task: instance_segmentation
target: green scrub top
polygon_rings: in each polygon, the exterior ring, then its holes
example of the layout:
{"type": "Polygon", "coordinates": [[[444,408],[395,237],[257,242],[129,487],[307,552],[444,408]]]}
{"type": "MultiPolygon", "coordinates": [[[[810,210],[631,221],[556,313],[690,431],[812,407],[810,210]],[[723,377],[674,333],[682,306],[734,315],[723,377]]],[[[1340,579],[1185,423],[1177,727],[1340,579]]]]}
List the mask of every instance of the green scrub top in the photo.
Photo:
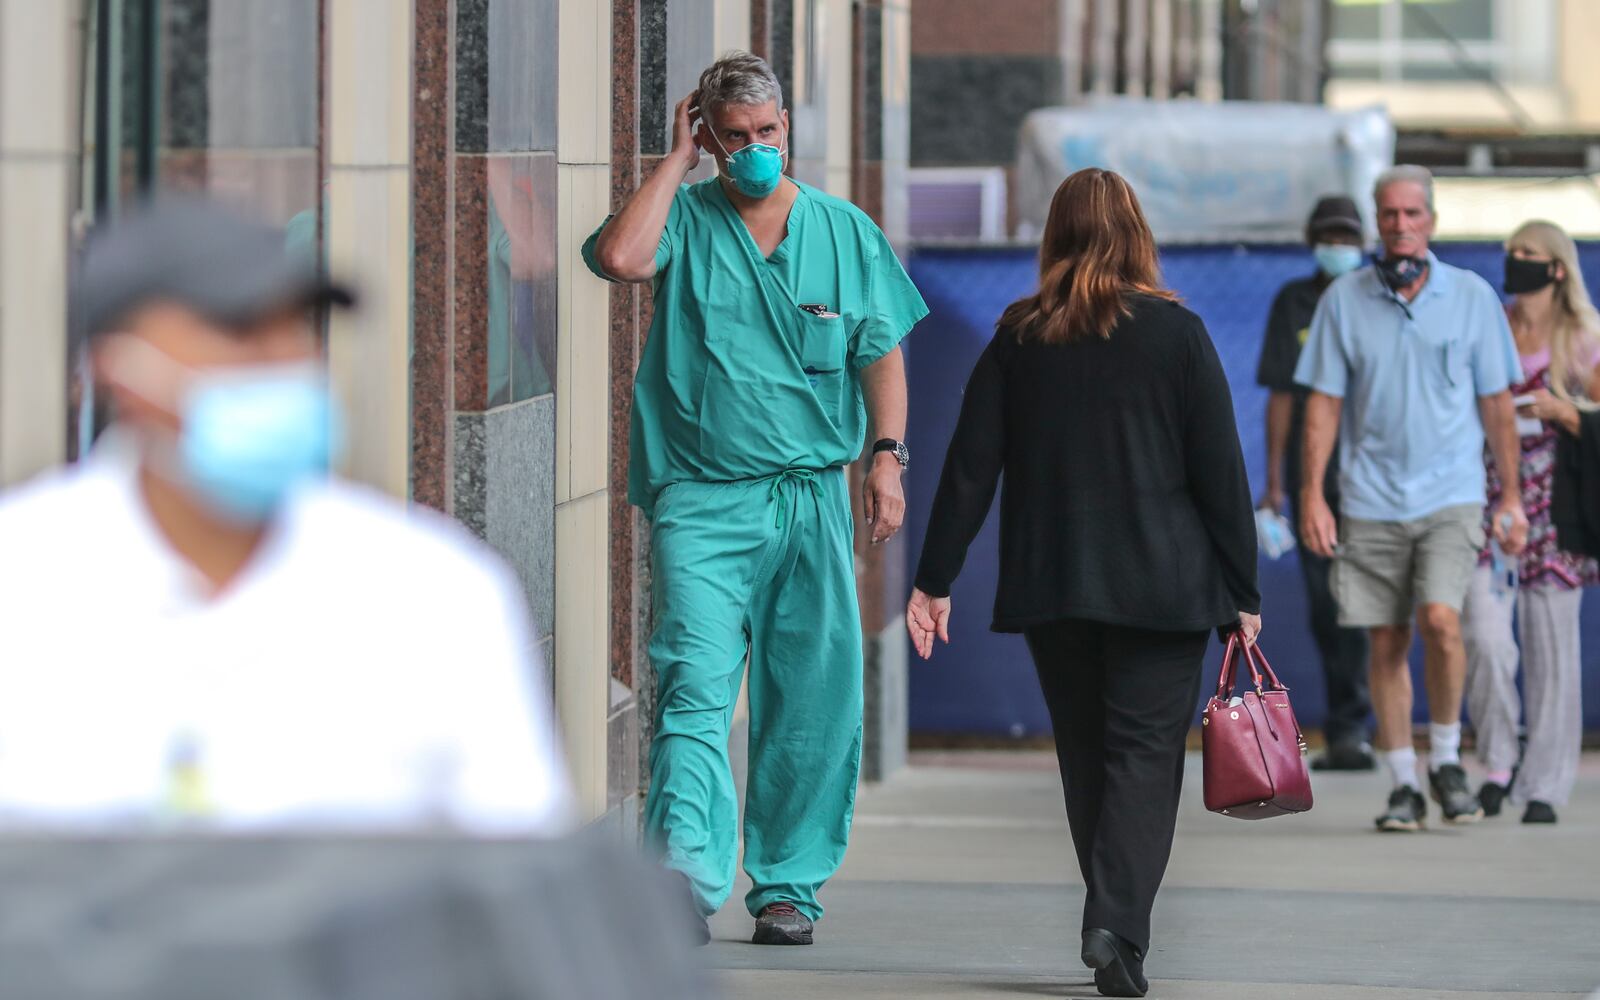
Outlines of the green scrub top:
{"type": "MultiPolygon", "coordinates": [[[[629,500],[649,514],[660,490],[676,482],[727,482],[771,476],[788,469],[825,469],[854,461],[863,450],[867,419],[859,378],[860,370],[890,353],[928,309],[879,228],[856,206],[799,182],[785,239],[766,259],[717,180],[713,178],[679,188],[655,257],[654,318],[635,379],[630,438],[629,500]]],[[[589,270],[608,280],[594,256],[595,243],[608,218],[582,246],[589,270]]]]}

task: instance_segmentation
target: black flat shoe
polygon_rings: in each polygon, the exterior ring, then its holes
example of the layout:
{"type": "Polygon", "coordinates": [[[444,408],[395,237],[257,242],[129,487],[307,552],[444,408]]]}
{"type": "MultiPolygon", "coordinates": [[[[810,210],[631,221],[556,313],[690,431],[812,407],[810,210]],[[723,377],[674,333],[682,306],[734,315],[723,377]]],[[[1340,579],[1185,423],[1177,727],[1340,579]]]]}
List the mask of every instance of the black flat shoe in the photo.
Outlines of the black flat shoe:
{"type": "Polygon", "coordinates": [[[1551,804],[1534,800],[1528,803],[1521,821],[1525,824],[1555,824],[1557,820],[1557,815],[1551,804]]]}
{"type": "Polygon", "coordinates": [[[1143,954],[1129,942],[1107,929],[1091,928],[1083,931],[1081,957],[1084,964],[1095,971],[1094,980],[1101,995],[1111,997],[1144,997],[1148,991],[1148,982],[1143,973],[1143,954]]]}
{"type": "Polygon", "coordinates": [[[1503,805],[1509,794],[1509,786],[1499,784],[1491,781],[1487,781],[1479,788],[1478,797],[1485,817],[1495,817],[1501,813],[1503,805]]]}

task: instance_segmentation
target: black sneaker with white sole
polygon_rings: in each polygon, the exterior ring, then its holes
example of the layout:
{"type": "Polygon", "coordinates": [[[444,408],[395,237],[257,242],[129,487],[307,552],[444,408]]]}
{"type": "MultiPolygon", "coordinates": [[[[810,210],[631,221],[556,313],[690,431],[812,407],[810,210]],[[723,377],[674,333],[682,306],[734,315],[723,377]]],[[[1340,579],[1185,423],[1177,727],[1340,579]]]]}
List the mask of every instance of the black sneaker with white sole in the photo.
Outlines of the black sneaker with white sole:
{"type": "Polygon", "coordinates": [[[1426,803],[1420,791],[1410,786],[1401,786],[1394,789],[1389,797],[1386,811],[1375,820],[1376,827],[1382,832],[1416,832],[1425,825],[1426,803]]]}
{"type": "Polygon", "coordinates": [[[1446,821],[1459,824],[1476,822],[1484,817],[1484,810],[1476,795],[1471,791],[1465,770],[1458,764],[1447,764],[1430,772],[1430,786],[1433,799],[1440,804],[1442,814],[1446,821]]]}

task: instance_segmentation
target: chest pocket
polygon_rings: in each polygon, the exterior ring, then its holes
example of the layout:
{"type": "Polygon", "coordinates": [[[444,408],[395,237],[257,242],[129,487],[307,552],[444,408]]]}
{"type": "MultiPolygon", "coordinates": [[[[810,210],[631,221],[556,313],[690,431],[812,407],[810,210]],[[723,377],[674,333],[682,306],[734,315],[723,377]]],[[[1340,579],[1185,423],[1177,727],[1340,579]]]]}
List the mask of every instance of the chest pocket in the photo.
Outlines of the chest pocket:
{"type": "Polygon", "coordinates": [[[799,348],[802,365],[807,375],[840,373],[845,364],[845,340],[844,321],[842,316],[821,317],[802,311],[801,316],[801,341],[799,348]]]}
{"type": "Polygon", "coordinates": [[[846,392],[846,340],[843,316],[821,317],[801,312],[799,353],[804,374],[822,410],[836,427],[843,425],[846,418],[845,407],[850,398],[846,392]]]}
{"type": "Polygon", "coordinates": [[[1430,367],[1446,387],[1455,388],[1471,382],[1470,344],[1466,337],[1457,335],[1431,347],[1432,357],[1430,367]]]}

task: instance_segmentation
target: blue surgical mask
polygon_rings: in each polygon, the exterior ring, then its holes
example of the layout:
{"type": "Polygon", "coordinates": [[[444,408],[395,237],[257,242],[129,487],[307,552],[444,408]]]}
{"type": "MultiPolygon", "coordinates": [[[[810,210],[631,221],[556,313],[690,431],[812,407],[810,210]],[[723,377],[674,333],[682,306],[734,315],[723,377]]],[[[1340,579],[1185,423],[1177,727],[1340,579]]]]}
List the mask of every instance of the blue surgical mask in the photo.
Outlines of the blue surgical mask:
{"type": "Polygon", "coordinates": [[[262,366],[245,372],[197,376],[185,398],[182,411],[183,427],[178,450],[185,481],[221,514],[233,520],[258,524],[271,516],[295,487],[327,470],[335,449],[337,417],[325,375],[318,365],[262,366]]]}
{"type": "Polygon", "coordinates": [[[707,121],[707,126],[719,148],[725,155],[725,175],[732,181],[739,192],[751,198],[763,198],[772,194],[778,187],[782,177],[787,149],[778,147],[762,143],[750,143],[730,155],[721,143],[714,127],[707,121]]]}
{"type": "Polygon", "coordinates": [[[1359,247],[1341,244],[1316,244],[1313,249],[1313,255],[1320,269],[1331,278],[1337,278],[1361,266],[1364,255],[1359,247]]]}
{"type": "Polygon", "coordinates": [[[191,371],[150,346],[137,385],[118,377],[134,391],[154,399],[158,394],[144,392],[152,383],[151,362],[168,367],[168,381],[178,380],[177,405],[182,427],[176,440],[155,455],[159,470],[224,518],[243,524],[261,524],[270,518],[298,485],[325,473],[337,450],[341,434],[340,417],[329,390],[324,367],[310,362],[265,364],[191,371]]]}

